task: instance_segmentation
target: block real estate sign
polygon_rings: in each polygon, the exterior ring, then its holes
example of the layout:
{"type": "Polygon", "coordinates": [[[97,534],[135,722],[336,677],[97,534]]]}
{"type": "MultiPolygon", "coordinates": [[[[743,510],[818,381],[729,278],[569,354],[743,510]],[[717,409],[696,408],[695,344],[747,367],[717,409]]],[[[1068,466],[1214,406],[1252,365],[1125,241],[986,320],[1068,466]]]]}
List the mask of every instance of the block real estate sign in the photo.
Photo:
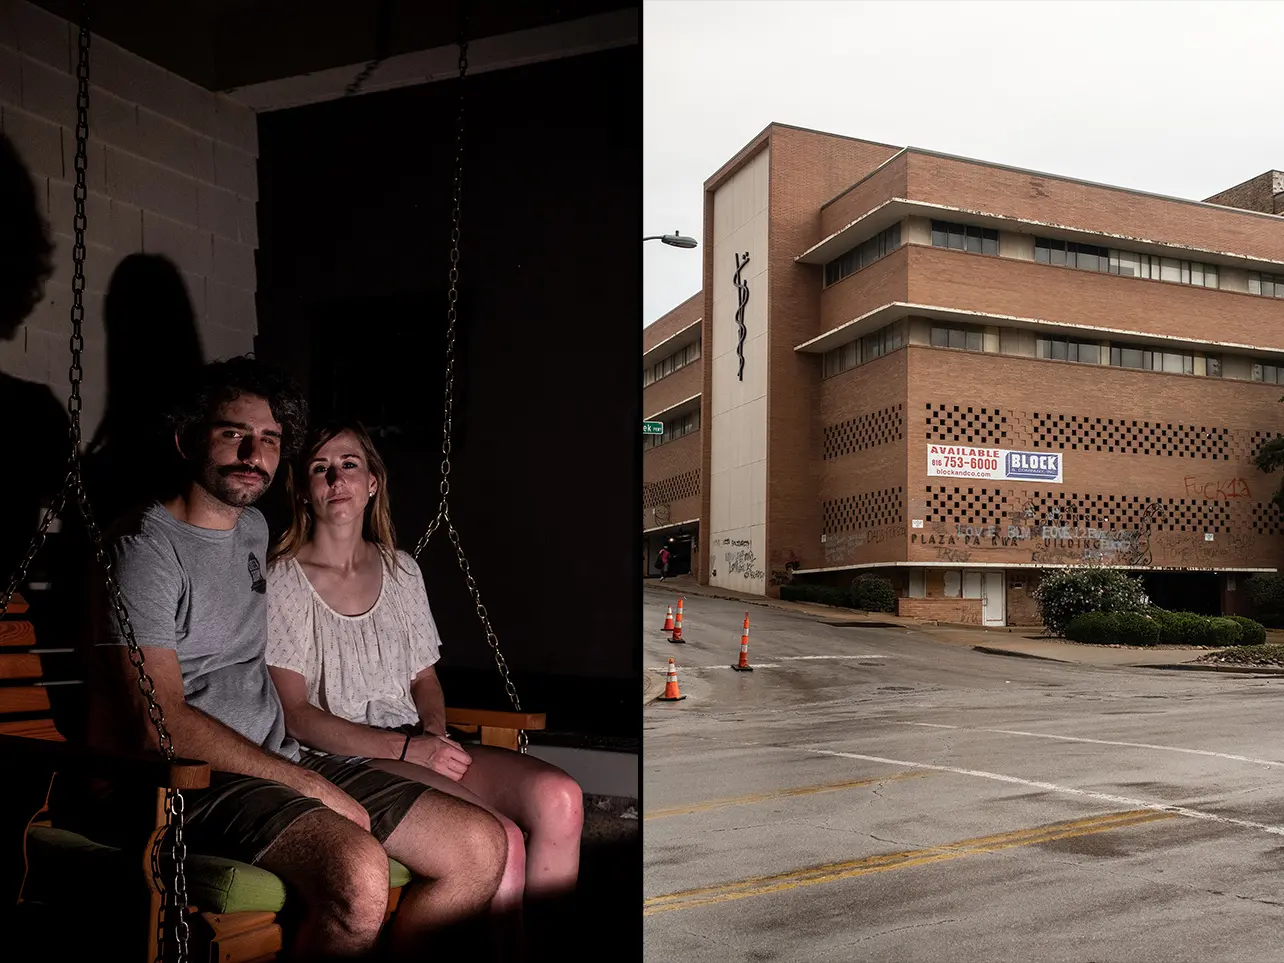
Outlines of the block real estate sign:
{"type": "Polygon", "coordinates": [[[950,445],[928,445],[928,476],[995,480],[1017,480],[1061,484],[1063,480],[1063,457],[1061,452],[1025,452],[1012,450],[950,445]]]}

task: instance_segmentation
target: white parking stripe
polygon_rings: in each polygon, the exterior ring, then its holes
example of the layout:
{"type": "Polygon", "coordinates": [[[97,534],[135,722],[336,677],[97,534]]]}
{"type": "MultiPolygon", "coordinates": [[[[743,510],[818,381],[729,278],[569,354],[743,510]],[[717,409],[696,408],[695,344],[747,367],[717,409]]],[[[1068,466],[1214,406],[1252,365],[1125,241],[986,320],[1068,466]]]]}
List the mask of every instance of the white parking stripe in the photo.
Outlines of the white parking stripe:
{"type": "Polygon", "coordinates": [[[994,733],[1064,741],[1175,752],[1213,757],[1271,767],[1284,767],[1284,761],[1270,760],[1199,749],[1096,739],[1052,734],[990,728],[957,726],[914,722],[899,722],[895,724],[931,728],[994,733]]]}
{"type": "Polygon", "coordinates": [[[1111,794],[1079,789],[1052,783],[1025,779],[1004,774],[887,758],[869,755],[803,747],[786,747],[772,746],[773,749],[797,748],[801,751],[813,754],[873,762],[904,768],[916,768],[987,779],[1052,792],[1068,794],[1132,808],[1174,813],[1192,818],[1242,827],[1284,836],[1284,826],[1275,826],[1223,816],[1189,808],[1111,794]]]}

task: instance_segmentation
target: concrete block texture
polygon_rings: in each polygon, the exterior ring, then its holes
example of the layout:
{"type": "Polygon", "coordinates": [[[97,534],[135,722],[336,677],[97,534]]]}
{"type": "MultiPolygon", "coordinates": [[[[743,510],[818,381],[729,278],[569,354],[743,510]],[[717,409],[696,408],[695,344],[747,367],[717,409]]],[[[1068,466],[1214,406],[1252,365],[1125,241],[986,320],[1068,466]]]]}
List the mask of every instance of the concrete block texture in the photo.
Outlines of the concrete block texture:
{"type": "Polygon", "coordinates": [[[34,177],[64,177],[64,171],[62,130],[58,126],[21,109],[7,104],[0,108],[0,128],[14,143],[25,164],[34,177]]]}

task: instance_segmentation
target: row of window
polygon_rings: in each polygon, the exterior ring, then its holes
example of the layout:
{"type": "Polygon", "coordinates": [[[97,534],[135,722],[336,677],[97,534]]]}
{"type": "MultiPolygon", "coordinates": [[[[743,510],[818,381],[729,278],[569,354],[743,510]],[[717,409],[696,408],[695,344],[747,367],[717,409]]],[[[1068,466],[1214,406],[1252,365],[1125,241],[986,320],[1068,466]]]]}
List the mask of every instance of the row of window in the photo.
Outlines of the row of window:
{"type": "Polygon", "coordinates": [[[999,251],[999,234],[997,230],[955,223],[932,220],[932,246],[979,253],[997,255],[999,251]]]}
{"type": "Polygon", "coordinates": [[[874,360],[906,345],[905,321],[898,321],[824,353],[823,360],[823,376],[827,378],[874,360]]]}
{"type": "Polygon", "coordinates": [[[647,386],[673,373],[700,358],[700,342],[696,341],[687,345],[660,361],[644,369],[643,374],[643,387],[647,386]]]}
{"type": "Polygon", "coordinates": [[[1274,275],[1257,272],[1250,272],[1248,281],[1249,287],[1249,293],[1278,298],[1284,298],[1284,276],[1274,275]]]}
{"type": "MultiPolygon", "coordinates": [[[[1174,373],[1196,374],[1195,353],[1186,351],[1154,350],[1135,345],[1112,343],[1106,345],[1067,338],[1037,338],[1036,358],[1059,360],[1091,364],[1106,364],[1118,367],[1174,373]]],[[[1221,358],[1206,355],[1203,370],[1198,373],[1213,377],[1221,377],[1221,358]]]]}
{"type": "Polygon", "coordinates": [[[825,265],[824,276],[824,283],[827,287],[845,278],[891,253],[899,247],[901,242],[901,234],[900,223],[898,222],[889,228],[825,265]]]}
{"type": "Polygon", "coordinates": [[[663,435],[643,435],[643,446],[644,450],[656,447],[678,439],[700,428],[700,410],[696,409],[686,414],[664,422],[663,435]]]}
{"type": "Polygon", "coordinates": [[[930,343],[934,347],[940,347],[959,348],[974,351],[982,351],[984,347],[983,328],[973,325],[947,324],[934,322],[931,329],[930,343]]]}
{"type": "Polygon", "coordinates": [[[1036,238],[1035,258],[1037,262],[1099,272],[1214,288],[1219,286],[1218,267],[1201,262],[1141,254],[1093,245],[1046,238],[1036,238]]]}

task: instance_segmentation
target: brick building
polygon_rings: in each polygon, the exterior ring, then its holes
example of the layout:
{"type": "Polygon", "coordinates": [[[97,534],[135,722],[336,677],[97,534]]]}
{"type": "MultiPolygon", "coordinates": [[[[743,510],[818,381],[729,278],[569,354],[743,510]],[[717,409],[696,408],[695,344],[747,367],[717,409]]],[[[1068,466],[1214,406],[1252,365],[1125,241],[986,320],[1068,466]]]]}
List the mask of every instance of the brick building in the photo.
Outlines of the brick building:
{"type": "Polygon", "coordinates": [[[893,579],[902,613],[1000,625],[1038,621],[1030,592],[1044,568],[1095,562],[1141,571],[1157,603],[1212,611],[1242,611],[1245,575],[1279,568],[1281,516],[1271,497],[1279,481],[1257,472],[1252,459],[1263,441],[1284,431],[1284,173],[1269,172],[1202,202],[1165,197],[983,162],[772,124],[704,183],[703,292],[648,328],[647,362],[700,317],[700,386],[686,368],[645,387],[647,413],[686,403],[702,413],[697,443],[685,437],[645,452],[644,474],[653,508],[678,495],[677,478],[695,478],[699,515],[698,578],[711,584],[767,595],[785,578],[841,584],[868,570],[893,579]]]}

